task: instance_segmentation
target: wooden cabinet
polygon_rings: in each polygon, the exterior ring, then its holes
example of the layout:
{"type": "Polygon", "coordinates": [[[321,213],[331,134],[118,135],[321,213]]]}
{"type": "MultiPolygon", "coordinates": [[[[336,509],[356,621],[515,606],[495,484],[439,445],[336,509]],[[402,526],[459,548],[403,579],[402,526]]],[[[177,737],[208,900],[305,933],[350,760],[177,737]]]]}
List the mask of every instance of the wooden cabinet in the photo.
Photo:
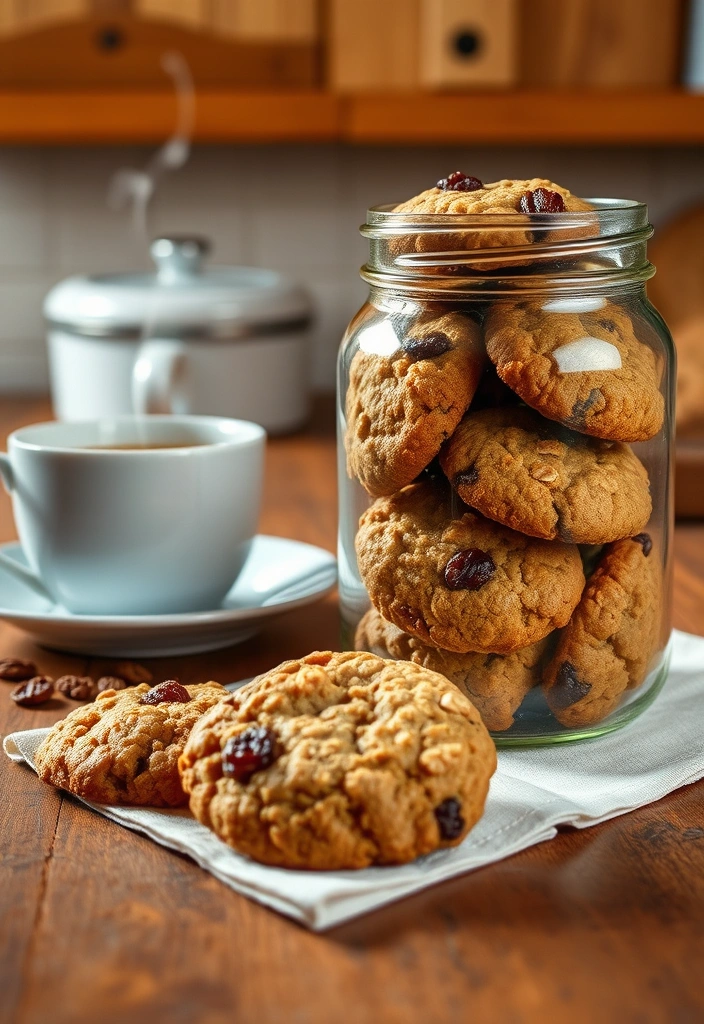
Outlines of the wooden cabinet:
{"type": "Polygon", "coordinates": [[[568,87],[652,87],[673,85],[677,80],[680,60],[680,41],[684,14],[682,0],[521,0],[521,81],[526,85],[568,87]]]}
{"type": "Polygon", "coordinates": [[[418,36],[419,0],[328,0],[328,75],[330,87],[338,93],[352,92],[412,90],[418,87],[418,36]]]}
{"type": "Polygon", "coordinates": [[[508,86],[515,83],[517,76],[517,0],[421,0],[420,19],[420,49],[419,78],[421,86],[432,89],[453,87],[508,86]]]}
{"type": "Polygon", "coordinates": [[[507,86],[515,81],[517,0],[329,0],[328,64],[330,87],[338,92],[398,91],[424,89],[507,86]]]}
{"type": "Polygon", "coordinates": [[[319,0],[0,0],[0,87],[28,88],[145,87],[170,87],[161,67],[162,54],[176,49],[186,58],[197,86],[302,88],[321,85],[319,0]]]}

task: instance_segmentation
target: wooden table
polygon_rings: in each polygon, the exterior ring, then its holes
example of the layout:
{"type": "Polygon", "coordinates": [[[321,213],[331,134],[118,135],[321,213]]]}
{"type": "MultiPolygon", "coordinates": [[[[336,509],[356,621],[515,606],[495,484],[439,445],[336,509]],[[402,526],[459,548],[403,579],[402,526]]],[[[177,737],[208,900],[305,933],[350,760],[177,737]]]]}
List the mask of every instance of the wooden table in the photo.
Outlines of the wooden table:
{"type": "MultiPolygon", "coordinates": [[[[73,799],[39,783],[31,771],[0,757],[2,836],[0,1016],[12,1024],[102,1024],[155,1022],[211,1024],[326,1024],[350,1021],[360,1024],[460,1024],[464,1022],[540,1022],[560,1010],[569,1021],[669,1022],[687,1024],[704,1020],[701,974],[704,950],[704,783],[690,786],[649,807],[586,831],[565,831],[549,842],[318,936],[230,891],[194,864],[87,810],[73,799]]],[[[263,531],[299,538],[334,550],[336,522],[333,417],[326,404],[307,434],[269,443],[263,531]]],[[[184,682],[245,677],[314,648],[333,648],[339,643],[335,599],[288,615],[242,646],[210,655],[156,661],[152,667],[161,678],[177,673],[184,682]]],[[[675,626],[704,633],[704,526],[685,526],[676,532],[675,626]]],[[[0,654],[36,659],[48,674],[95,671],[98,663],[36,649],[20,632],[0,623],[0,654]]],[[[61,698],[48,709],[25,710],[0,697],[0,731],[49,725],[75,705],[61,698]]],[[[49,416],[45,402],[0,401],[0,432],[49,416]]],[[[15,536],[7,500],[0,496],[0,541],[15,536]]]]}

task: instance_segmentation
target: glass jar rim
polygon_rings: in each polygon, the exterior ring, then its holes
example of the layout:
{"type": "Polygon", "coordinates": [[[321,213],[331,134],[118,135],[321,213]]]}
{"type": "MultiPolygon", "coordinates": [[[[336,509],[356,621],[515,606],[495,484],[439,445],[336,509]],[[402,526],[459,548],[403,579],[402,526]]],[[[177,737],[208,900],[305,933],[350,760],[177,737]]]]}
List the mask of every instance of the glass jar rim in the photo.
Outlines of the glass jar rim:
{"type": "Polygon", "coordinates": [[[527,214],[515,211],[476,214],[396,212],[394,203],[371,207],[360,233],[370,240],[370,260],[361,270],[361,277],[374,287],[418,294],[472,296],[479,292],[495,296],[519,292],[593,290],[642,284],[656,272],[646,257],[646,244],[653,232],[646,204],[630,199],[592,198],[590,210],[527,214]],[[492,232],[499,232],[500,241],[490,238],[492,232]]]}

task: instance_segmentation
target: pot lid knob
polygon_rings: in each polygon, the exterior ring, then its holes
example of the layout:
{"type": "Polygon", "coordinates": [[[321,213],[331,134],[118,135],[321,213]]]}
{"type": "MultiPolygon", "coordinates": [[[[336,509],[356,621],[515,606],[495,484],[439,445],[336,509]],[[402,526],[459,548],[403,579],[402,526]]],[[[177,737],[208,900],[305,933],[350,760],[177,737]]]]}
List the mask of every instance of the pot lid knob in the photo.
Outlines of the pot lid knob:
{"type": "Polygon", "coordinates": [[[195,276],[202,272],[204,260],[211,250],[211,244],[207,238],[196,236],[164,236],[156,239],[151,243],[150,251],[157,268],[157,279],[162,283],[167,284],[195,276]]]}

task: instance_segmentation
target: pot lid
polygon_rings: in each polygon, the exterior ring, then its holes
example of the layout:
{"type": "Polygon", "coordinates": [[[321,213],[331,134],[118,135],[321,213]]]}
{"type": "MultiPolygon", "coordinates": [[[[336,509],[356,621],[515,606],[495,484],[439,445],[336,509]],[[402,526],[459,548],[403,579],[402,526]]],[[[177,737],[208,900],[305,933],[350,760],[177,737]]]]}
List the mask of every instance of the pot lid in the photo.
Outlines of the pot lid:
{"type": "Polygon", "coordinates": [[[74,276],[62,281],[49,292],[44,303],[44,315],[50,325],[77,334],[94,337],[182,337],[186,336],[230,339],[288,329],[305,324],[311,317],[311,303],[306,291],[284,275],[270,270],[240,266],[204,267],[205,256],[210,252],[210,243],[201,237],[158,237],[149,248],[157,268],[154,273],[74,276]]]}

